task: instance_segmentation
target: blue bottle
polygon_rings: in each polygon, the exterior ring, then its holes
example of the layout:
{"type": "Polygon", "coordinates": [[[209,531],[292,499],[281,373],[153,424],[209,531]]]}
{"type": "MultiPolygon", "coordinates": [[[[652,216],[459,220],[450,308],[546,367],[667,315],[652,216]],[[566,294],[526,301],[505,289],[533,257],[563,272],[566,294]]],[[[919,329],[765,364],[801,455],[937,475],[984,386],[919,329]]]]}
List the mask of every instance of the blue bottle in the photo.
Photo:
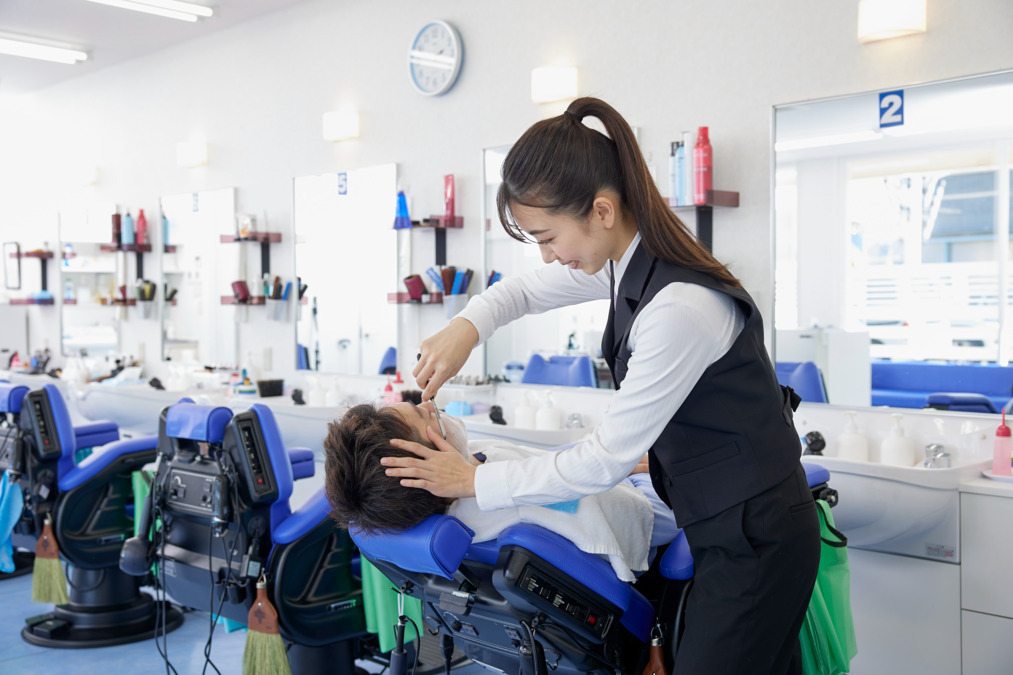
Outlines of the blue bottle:
{"type": "Polygon", "coordinates": [[[135,238],[134,220],[128,211],[122,220],[121,239],[121,245],[130,245],[134,244],[135,238]]]}

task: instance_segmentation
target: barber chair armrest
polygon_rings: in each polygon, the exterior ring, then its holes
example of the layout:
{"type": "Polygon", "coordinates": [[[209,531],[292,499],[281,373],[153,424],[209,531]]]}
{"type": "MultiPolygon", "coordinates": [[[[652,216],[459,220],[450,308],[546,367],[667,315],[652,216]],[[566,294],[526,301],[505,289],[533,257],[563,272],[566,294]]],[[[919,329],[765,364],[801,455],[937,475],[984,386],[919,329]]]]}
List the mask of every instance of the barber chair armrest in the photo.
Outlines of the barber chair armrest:
{"type": "Polygon", "coordinates": [[[0,383],[0,413],[20,413],[23,399],[29,391],[29,387],[22,385],[17,385],[4,381],[0,383]]]}
{"type": "Polygon", "coordinates": [[[288,450],[290,462],[292,467],[293,479],[297,480],[314,476],[315,472],[315,463],[313,451],[307,448],[292,448],[288,450]]]}
{"type": "Polygon", "coordinates": [[[990,413],[997,414],[1001,412],[987,395],[978,393],[956,392],[938,392],[927,395],[925,407],[943,410],[953,410],[957,411],[990,413]]]}
{"type": "Polygon", "coordinates": [[[692,578],[694,573],[694,562],[684,530],[680,532],[667,548],[659,564],[659,572],[663,578],[678,580],[687,580],[692,578]]]}
{"type": "Polygon", "coordinates": [[[101,420],[74,426],[75,440],[75,449],[92,448],[108,444],[119,440],[119,429],[116,422],[105,420],[101,420]]]}
{"type": "Polygon", "coordinates": [[[806,473],[807,481],[810,489],[818,485],[829,482],[830,478],[830,471],[826,468],[818,464],[803,462],[802,465],[806,473]]]}
{"type": "Polygon", "coordinates": [[[165,433],[168,437],[179,438],[218,444],[222,442],[226,426],[233,416],[233,411],[226,407],[200,405],[181,401],[168,408],[166,415],[165,433]]]}
{"type": "Polygon", "coordinates": [[[471,544],[474,532],[458,519],[444,515],[432,515],[415,527],[402,531],[369,535],[350,527],[349,533],[353,541],[368,559],[386,561],[408,571],[427,574],[435,574],[452,580],[471,544]]]}
{"type": "Polygon", "coordinates": [[[272,541],[277,545],[284,545],[295,541],[310,531],[329,516],[331,508],[328,502],[323,487],[308,499],[305,504],[282,521],[280,525],[272,529],[272,541]]]}
{"type": "Polygon", "coordinates": [[[137,469],[154,460],[158,443],[158,436],[149,436],[139,438],[119,441],[101,447],[75,467],[60,477],[58,484],[61,492],[67,492],[76,488],[97,475],[119,458],[132,453],[149,452],[138,458],[137,469]]]}

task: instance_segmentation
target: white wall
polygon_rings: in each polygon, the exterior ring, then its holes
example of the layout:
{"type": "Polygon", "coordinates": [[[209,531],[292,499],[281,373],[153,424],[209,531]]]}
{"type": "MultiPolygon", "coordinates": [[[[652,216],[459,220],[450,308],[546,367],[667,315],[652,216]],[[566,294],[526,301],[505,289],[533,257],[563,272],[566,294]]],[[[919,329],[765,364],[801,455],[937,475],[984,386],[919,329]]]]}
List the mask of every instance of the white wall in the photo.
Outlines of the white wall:
{"type": "MultiPolygon", "coordinates": [[[[476,0],[374,1],[309,0],[295,7],[202,39],[53,87],[15,105],[7,101],[0,110],[0,239],[32,239],[20,226],[24,215],[56,208],[78,167],[99,166],[99,191],[111,201],[156,213],[158,196],[236,186],[238,210],[259,215],[288,239],[272,255],[272,269],[292,277],[291,230],[292,177],[397,161],[401,183],[411,192],[413,214],[440,213],[443,174],[456,174],[457,211],[466,217],[465,229],[448,235],[448,261],[481,269],[481,148],[511,142],[534,121],[559,110],[529,102],[530,68],[556,62],[580,67],[580,92],[610,101],[640,130],[644,152],[663,178],[666,172],[667,146],[681,131],[708,124],[714,149],[715,188],[740,191],[741,207],[715,213],[714,250],[730,265],[765,311],[771,307],[770,230],[770,108],[776,104],[891,87],[1013,67],[1013,13],[1007,0],[931,0],[925,35],[863,45],[856,40],[857,2],[690,0],[580,0],[481,2],[476,0]],[[465,46],[465,63],[458,85],[444,97],[425,98],[412,91],[405,68],[408,42],[425,20],[444,18],[459,27],[465,46]],[[360,139],[335,145],[320,140],[321,113],[343,105],[355,106],[361,113],[360,139]],[[188,170],[175,167],[175,143],[197,135],[209,142],[209,166],[188,170]]],[[[240,355],[272,345],[275,371],[294,361],[294,329],[266,322],[244,336],[240,355]]],[[[422,318],[421,334],[442,323],[442,311],[401,313],[422,318]]],[[[430,247],[416,247],[417,267],[432,265],[430,247]]],[[[124,337],[143,340],[152,338],[142,331],[124,337]]]]}

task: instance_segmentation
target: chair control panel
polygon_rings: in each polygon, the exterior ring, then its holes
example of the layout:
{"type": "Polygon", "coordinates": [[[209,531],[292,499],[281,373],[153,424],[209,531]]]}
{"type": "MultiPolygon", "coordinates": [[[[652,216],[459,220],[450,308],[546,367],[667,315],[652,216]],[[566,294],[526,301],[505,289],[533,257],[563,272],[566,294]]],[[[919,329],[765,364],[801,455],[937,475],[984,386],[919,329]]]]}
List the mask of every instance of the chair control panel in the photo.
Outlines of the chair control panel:
{"type": "Polygon", "coordinates": [[[532,604],[538,606],[550,605],[553,609],[570,616],[581,628],[602,639],[607,632],[612,620],[612,614],[591,604],[574,592],[562,585],[557,583],[530,564],[525,570],[517,586],[520,590],[525,591],[532,597],[532,604]]]}
{"type": "Polygon", "coordinates": [[[213,490],[215,475],[195,472],[174,468],[170,470],[166,492],[166,499],[168,507],[199,515],[210,516],[213,508],[213,490]]]}
{"type": "Polygon", "coordinates": [[[59,458],[63,452],[53,418],[52,410],[50,406],[47,393],[43,390],[37,390],[31,392],[27,395],[31,429],[35,442],[37,455],[43,460],[47,460],[59,458]]]}
{"type": "Polygon", "coordinates": [[[236,414],[231,423],[234,432],[225,441],[226,448],[238,466],[249,500],[254,504],[272,502],[278,498],[278,487],[272,468],[264,435],[261,428],[259,419],[253,411],[236,414]]]}

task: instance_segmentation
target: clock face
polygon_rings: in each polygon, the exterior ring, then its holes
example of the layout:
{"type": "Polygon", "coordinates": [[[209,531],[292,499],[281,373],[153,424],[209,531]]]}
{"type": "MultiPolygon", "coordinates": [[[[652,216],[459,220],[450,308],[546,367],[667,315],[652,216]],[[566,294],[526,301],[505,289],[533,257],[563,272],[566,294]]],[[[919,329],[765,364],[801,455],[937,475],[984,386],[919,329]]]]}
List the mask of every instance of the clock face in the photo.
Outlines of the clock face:
{"type": "Polygon", "coordinates": [[[425,95],[437,95],[445,93],[453,86],[459,74],[463,57],[463,49],[459,35],[455,28],[443,21],[432,21],[423,26],[412,42],[409,52],[408,65],[412,82],[417,91],[425,95]]]}

